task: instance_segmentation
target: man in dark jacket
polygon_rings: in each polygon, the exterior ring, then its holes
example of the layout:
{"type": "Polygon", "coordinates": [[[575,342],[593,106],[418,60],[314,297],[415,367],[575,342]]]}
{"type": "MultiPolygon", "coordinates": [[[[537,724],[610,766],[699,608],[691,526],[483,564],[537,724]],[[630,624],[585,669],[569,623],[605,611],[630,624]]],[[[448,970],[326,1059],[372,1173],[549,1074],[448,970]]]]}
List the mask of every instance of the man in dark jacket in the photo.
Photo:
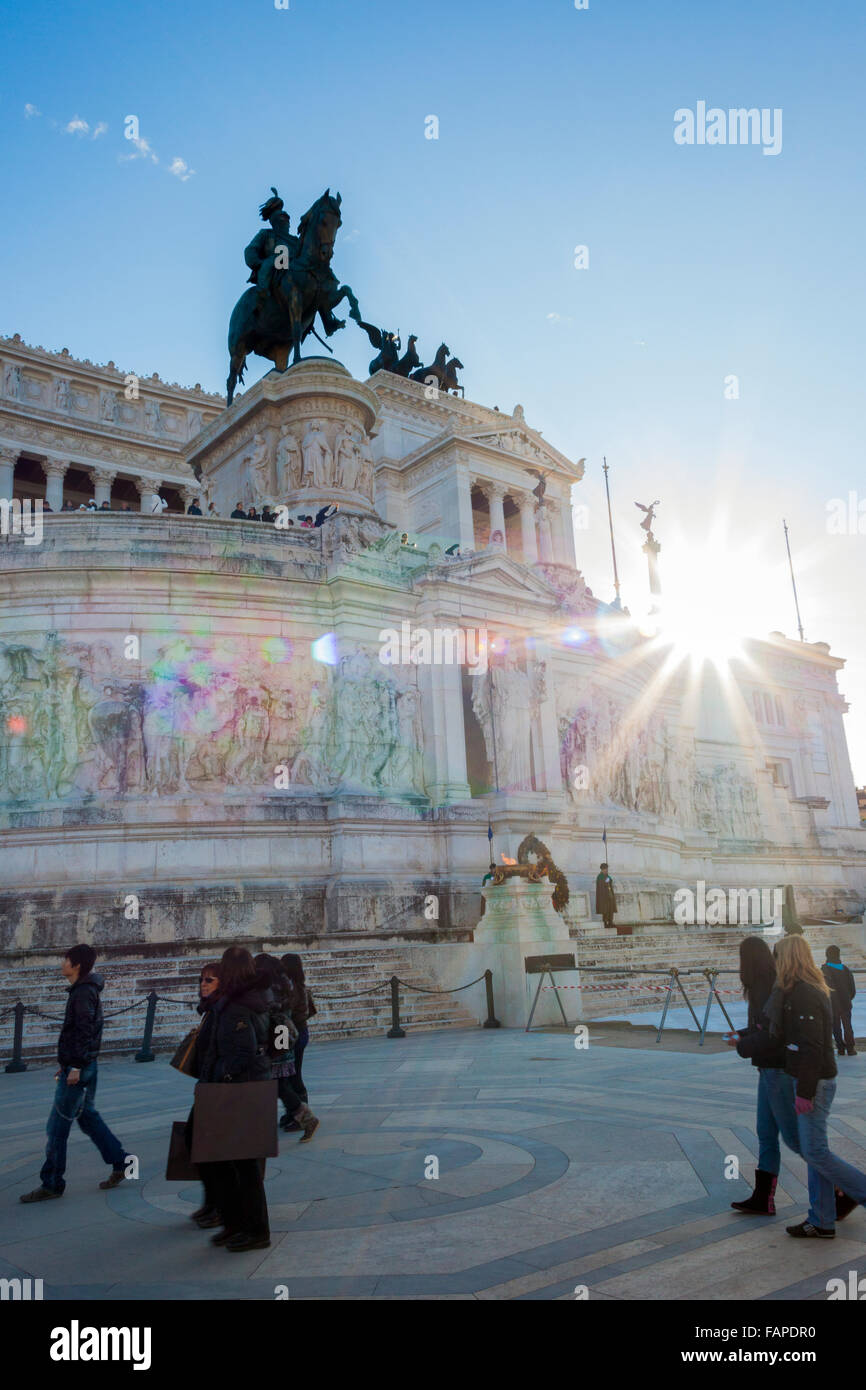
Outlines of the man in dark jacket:
{"type": "Polygon", "coordinates": [[[600,865],[600,871],[596,878],[595,911],[602,916],[604,925],[607,929],[613,927],[613,918],[617,911],[613,881],[608,872],[608,864],[605,862],[600,865]]]}
{"type": "Polygon", "coordinates": [[[841,963],[841,954],[839,946],[831,945],[826,948],[825,954],[826,960],[821,969],[826,982],[831,991],[831,997],[834,1039],[838,1055],[856,1055],[855,1040],[851,1020],[853,1000],[856,994],[856,987],[853,975],[849,968],[841,963]]]}
{"type": "Polygon", "coordinates": [[[64,1193],[67,1141],[73,1120],[77,1120],[82,1131],[90,1137],[111,1169],[109,1177],[98,1185],[103,1189],[110,1189],[123,1181],[126,1155],[124,1148],[95,1109],[94,1100],[97,1083],[97,1060],[101,1042],[103,1018],[100,996],[103,986],[102,977],[92,972],[97,953],[90,945],[73,946],[63,959],[62,974],[70,982],[64,1019],[59,1038],[57,1084],[47,1128],[46,1158],[40,1174],[42,1187],[20,1197],[21,1202],[30,1203],[61,1197],[64,1193]]]}

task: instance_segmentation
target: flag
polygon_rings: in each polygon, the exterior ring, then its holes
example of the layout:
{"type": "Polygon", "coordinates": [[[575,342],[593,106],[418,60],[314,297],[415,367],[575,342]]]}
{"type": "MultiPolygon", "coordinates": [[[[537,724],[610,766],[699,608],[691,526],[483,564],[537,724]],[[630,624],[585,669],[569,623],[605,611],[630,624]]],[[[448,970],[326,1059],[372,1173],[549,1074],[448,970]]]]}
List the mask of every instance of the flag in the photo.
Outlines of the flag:
{"type": "Polygon", "coordinates": [[[605,848],[605,853],[607,850],[607,842],[606,825],[605,825],[602,838],[605,848]]]}
{"type": "Polygon", "coordinates": [[[488,839],[492,844],[493,836],[493,832],[491,823],[489,821],[488,825],[488,829],[487,834],[488,839]]]}

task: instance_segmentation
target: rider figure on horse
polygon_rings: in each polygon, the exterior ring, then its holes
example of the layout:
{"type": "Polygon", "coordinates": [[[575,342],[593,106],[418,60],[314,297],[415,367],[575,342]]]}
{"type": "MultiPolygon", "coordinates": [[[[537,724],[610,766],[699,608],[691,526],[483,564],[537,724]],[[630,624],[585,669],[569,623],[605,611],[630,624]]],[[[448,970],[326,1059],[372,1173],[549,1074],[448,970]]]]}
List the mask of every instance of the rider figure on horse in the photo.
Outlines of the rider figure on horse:
{"type": "Polygon", "coordinates": [[[244,259],[251,272],[248,282],[257,286],[256,313],[260,315],[270,295],[278,296],[278,282],[275,271],[288,269],[291,257],[297,253],[300,243],[300,238],[290,235],[290,217],[284,210],[284,203],[272,185],[272,196],[260,208],[260,217],[271,226],[260,230],[245,249],[244,259]]]}

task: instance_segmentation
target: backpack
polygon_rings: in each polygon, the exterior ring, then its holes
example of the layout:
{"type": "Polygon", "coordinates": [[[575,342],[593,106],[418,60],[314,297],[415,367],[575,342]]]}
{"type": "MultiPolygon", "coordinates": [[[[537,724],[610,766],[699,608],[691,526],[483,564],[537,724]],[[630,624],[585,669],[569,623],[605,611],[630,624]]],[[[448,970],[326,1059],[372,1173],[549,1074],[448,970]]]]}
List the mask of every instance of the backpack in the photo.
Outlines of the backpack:
{"type": "Polygon", "coordinates": [[[274,1062],[282,1061],[291,1058],[294,1044],[298,1037],[298,1030],[282,1001],[278,999],[271,1007],[268,1014],[268,1033],[265,1049],[267,1056],[274,1062]]]}

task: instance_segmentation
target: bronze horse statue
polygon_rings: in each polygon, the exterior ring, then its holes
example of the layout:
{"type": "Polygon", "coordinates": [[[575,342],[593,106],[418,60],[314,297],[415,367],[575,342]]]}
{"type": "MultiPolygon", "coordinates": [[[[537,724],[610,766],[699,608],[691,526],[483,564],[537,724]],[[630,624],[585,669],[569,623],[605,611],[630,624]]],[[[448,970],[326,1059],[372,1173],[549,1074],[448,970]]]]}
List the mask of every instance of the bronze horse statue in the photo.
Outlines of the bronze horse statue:
{"type": "Polygon", "coordinates": [[[278,371],[285,371],[291,352],[293,365],[301,360],[300,346],[310,333],[318,337],[313,325],[318,314],[327,337],[345,326],[345,321],[335,317],[332,310],[345,298],[350,302],[350,317],[361,323],[357,299],[349,285],[341,285],[330,268],[337,231],[341,225],[341,195],[332,196],[327,190],[303,216],[298,224],[297,249],[286,268],[274,269],[269,293],[259,313],[257,309],[258,291],[253,285],[239,299],[231,315],[228,338],[230,372],[227,381],[227,405],[231,405],[235,387],[243,379],[247,356],[251,352],[271,360],[278,371]]]}

